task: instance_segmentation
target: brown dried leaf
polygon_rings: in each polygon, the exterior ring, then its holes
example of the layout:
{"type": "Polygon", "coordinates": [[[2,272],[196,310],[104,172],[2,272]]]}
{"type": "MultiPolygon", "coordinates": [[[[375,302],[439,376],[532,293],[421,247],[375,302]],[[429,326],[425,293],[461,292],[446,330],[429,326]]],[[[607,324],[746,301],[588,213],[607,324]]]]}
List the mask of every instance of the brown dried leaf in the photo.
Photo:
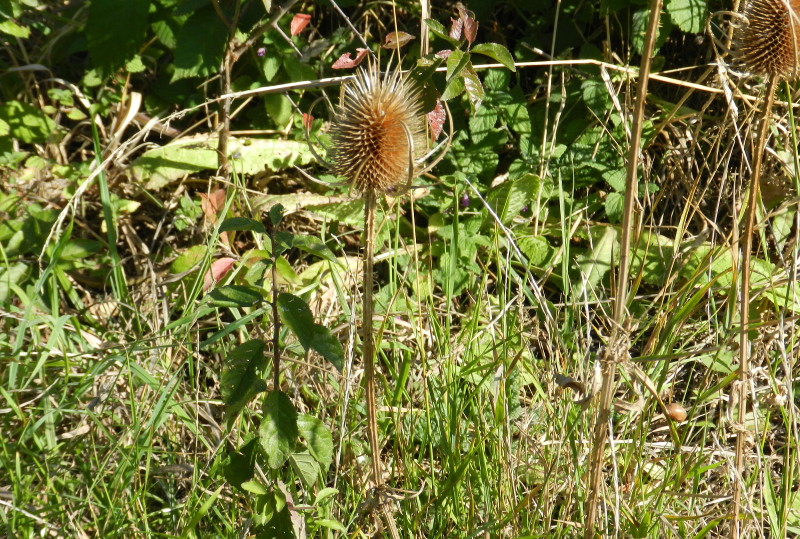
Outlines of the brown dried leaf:
{"type": "Polygon", "coordinates": [[[415,37],[407,33],[403,32],[390,32],[386,37],[383,46],[384,49],[393,50],[400,48],[407,44],[411,41],[415,39],[415,37]]]}
{"type": "Polygon", "coordinates": [[[290,25],[290,32],[292,37],[297,35],[302,32],[304,28],[308,25],[311,19],[311,15],[299,13],[294,15],[290,25]]]}
{"type": "Polygon", "coordinates": [[[466,10],[460,6],[458,7],[459,13],[459,20],[461,20],[463,24],[463,34],[470,46],[476,40],[478,25],[477,21],[473,17],[474,13],[466,10]]]}
{"type": "Polygon", "coordinates": [[[441,100],[437,99],[436,107],[427,114],[428,123],[431,133],[432,140],[437,140],[442,131],[444,123],[446,119],[446,111],[441,100]]]}
{"type": "Polygon", "coordinates": [[[236,261],[235,259],[226,257],[213,261],[204,278],[203,291],[206,291],[212,287],[215,283],[220,281],[229,273],[236,261]]]}
{"type": "Polygon", "coordinates": [[[208,223],[215,224],[219,213],[224,207],[225,203],[226,193],[225,189],[220,188],[209,194],[201,193],[199,195],[201,199],[201,208],[205,218],[208,223]]]}
{"type": "Polygon", "coordinates": [[[370,50],[362,48],[356,48],[356,55],[355,59],[351,59],[349,52],[342,55],[331,65],[332,69],[349,69],[358,66],[370,50]]]}

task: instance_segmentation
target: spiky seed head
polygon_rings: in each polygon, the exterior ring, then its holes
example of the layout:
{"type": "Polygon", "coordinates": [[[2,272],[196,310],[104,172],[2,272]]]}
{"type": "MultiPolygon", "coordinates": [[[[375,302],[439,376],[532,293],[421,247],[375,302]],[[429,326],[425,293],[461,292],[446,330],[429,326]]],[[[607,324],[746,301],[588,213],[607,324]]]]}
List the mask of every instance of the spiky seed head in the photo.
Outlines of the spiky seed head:
{"type": "Polygon", "coordinates": [[[800,43],[800,0],[745,0],[742,11],[747,21],[746,26],[740,31],[738,36],[740,57],[747,69],[754,74],[773,75],[793,78],[800,69],[800,52],[797,47],[800,43]]]}
{"type": "Polygon", "coordinates": [[[362,68],[358,70],[354,79],[345,84],[343,99],[332,126],[332,161],[335,174],[345,178],[361,193],[371,189],[381,192],[396,188],[406,183],[411,175],[415,175],[415,162],[425,150],[424,126],[419,89],[415,83],[398,71],[389,72],[382,77],[376,67],[362,68]]]}

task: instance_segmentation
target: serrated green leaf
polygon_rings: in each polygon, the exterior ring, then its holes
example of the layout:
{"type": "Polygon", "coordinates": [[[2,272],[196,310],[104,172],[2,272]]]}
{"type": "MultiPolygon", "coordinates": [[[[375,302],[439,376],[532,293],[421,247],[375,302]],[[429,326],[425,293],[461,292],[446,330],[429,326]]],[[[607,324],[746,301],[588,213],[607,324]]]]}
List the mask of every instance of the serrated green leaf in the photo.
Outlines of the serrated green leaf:
{"type": "Polygon", "coordinates": [[[297,423],[297,413],[292,402],[285,394],[278,390],[273,390],[265,400],[263,408],[264,413],[259,430],[259,442],[267,457],[268,464],[273,470],[281,467],[292,453],[299,433],[297,423]]]}
{"type": "Polygon", "coordinates": [[[459,43],[458,41],[450,37],[447,31],[443,25],[436,20],[432,19],[424,19],[424,22],[433,34],[442,39],[450,43],[453,47],[458,47],[459,43]]]}
{"type": "Polygon", "coordinates": [[[300,298],[288,293],[281,293],[278,298],[278,309],[282,321],[296,336],[305,350],[314,350],[334,365],[341,372],[344,362],[344,354],[341,344],[326,327],[314,323],[313,316],[307,304],[300,298]]]}
{"type": "Polygon", "coordinates": [[[683,31],[687,33],[699,33],[703,28],[707,14],[707,0],[667,0],[665,7],[667,12],[674,23],[683,31]]]}
{"type": "Polygon", "coordinates": [[[319,476],[320,472],[320,468],[319,464],[308,451],[290,454],[289,461],[292,467],[299,476],[304,485],[308,488],[313,487],[319,476]]]}
{"type": "Polygon", "coordinates": [[[523,208],[533,200],[539,188],[540,180],[536,175],[528,173],[513,181],[507,181],[494,188],[487,197],[487,201],[501,220],[502,224],[510,224],[512,220],[520,214],[523,208]]]}
{"type": "Polygon", "coordinates": [[[105,77],[111,75],[113,71],[121,67],[139,51],[145,41],[147,28],[147,17],[150,4],[149,0],[93,0],[89,3],[88,20],[85,27],[88,48],[95,68],[105,77]]]}
{"type": "Polygon", "coordinates": [[[250,307],[264,300],[264,298],[260,291],[252,287],[240,285],[227,285],[215,288],[207,294],[206,299],[213,305],[220,307],[250,307]]]}
{"type": "Polygon", "coordinates": [[[607,194],[605,201],[605,207],[606,213],[611,223],[619,223],[622,219],[624,200],[624,194],[616,192],[612,192],[607,194]]]}
{"type": "Polygon", "coordinates": [[[208,7],[197,11],[190,16],[178,31],[174,63],[175,67],[171,82],[190,77],[208,77],[219,72],[228,34],[228,30],[212,8],[208,7]]]}
{"type": "Polygon", "coordinates": [[[495,43],[483,43],[473,46],[470,50],[470,52],[484,55],[489,57],[504,65],[508,69],[514,73],[516,70],[513,57],[507,49],[502,45],[495,43]]]}
{"type": "Polygon", "coordinates": [[[473,142],[477,144],[481,142],[486,136],[492,132],[497,121],[498,115],[497,110],[492,107],[482,107],[475,112],[469,119],[470,136],[473,142]]]}
{"type": "Polygon", "coordinates": [[[298,427],[300,434],[305,441],[310,452],[315,459],[322,465],[323,471],[327,473],[333,459],[333,441],[331,432],[322,421],[315,417],[305,414],[298,415],[298,427]]]}
{"type": "Polygon", "coordinates": [[[257,394],[267,389],[266,384],[259,374],[267,366],[267,360],[264,354],[265,344],[263,340],[250,340],[236,347],[224,358],[221,382],[222,399],[226,406],[226,418],[230,424],[236,417],[241,409],[257,394]]]}
{"type": "Polygon", "coordinates": [[[242,217],[233,217],[227,219],[220,225],[219,232],[232,231],[251,231],[262,234],[266,234],[266,231],[262,223],[253,219],[242,217]]]}
{"type": "Polygon", "coordinates": [[[471,63],[465,68],[461,72],[464,83],[465,89],[473,109],[478,109],[485,96],[485,91],[481,82],[471,63]]]}
{"type": "Polygon", "coordinates": [[[549,263],[555,249],[551,246],[546,237],[542,236],[523,236],[518,238],[517,243],[521,251],[526,257],[532,266],[542,268],[549,263]]]}
{"type": "Polygon", "coordinates": [[[25,103],[13,99],[0,105],[0,118],[8,127],[11,137],[25,144],[44,143],[48,141],[57,128],[56,123],[37,108],[25,103]]]}

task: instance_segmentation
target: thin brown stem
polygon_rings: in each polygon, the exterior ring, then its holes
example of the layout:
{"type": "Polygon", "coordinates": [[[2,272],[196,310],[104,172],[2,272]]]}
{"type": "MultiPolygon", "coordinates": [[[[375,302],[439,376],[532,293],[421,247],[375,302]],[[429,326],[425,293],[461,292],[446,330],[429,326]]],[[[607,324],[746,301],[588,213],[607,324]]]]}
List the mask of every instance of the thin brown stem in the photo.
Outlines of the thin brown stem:
{"type": "Polygon", "coordinates": [[[747,200],[746,212],[744,220],[742,266],[740,320],[740,359],[738,373],[738,386],[735,392],[738,411],[738,419],[735,459],[736,478],[734,484],[732,538],[738,538],[741,532],[740,509],[742,498],[742,486],[744,482],[744,455],[746,447],[747,433],[743,427],[745,421],[747,406],[747,391],[751,345],[749,338],[749,322],[751,275],[752,271],[751,264],[754,235],[763,158],[770,125],[770,116],[779,79],[778,74],[772,74],[769,79],[761,111],[753,159],[752,172],[747,200]]]}
{"type": "Polygon", "coordinates": [[[363,257],[364,269],[362,332],[362,345],[364,368],[364,382],[368,421],[368,437],[371,453],[372,479],[375,488],[382,485],[382,475],[380,449],[378,438],[377,413],[374,364],[375,360],[375,345],[373,331],[373,298],[375,219],[376,194],[375,190],[370,188],[363,194],[365,208],[364,251],[363,257]]]}
{"type": "Polygon", "coordinates": [[[614,326],[611,337],[601,359],[602,382],[589,465],[589,487],[586,505],[587,516],[584,538],[594,538],[601,487],[603,480],[603,467],[610,414],[615,387],[615,376],[618,363],[627,357],[629,346],[625,325],[627,309],[629,265],[630,252],[635,223],[635,212],[634,208],[637,197],[639,155],[641,147],[641,136],[651,63],[651,55],[654,48],[662,5],[662,0],[650,0],[650,15],[640,67],[628,157],[621,240],[620,245],[619,274],[616,280],[616,293],[614,307],[614,326]]]}

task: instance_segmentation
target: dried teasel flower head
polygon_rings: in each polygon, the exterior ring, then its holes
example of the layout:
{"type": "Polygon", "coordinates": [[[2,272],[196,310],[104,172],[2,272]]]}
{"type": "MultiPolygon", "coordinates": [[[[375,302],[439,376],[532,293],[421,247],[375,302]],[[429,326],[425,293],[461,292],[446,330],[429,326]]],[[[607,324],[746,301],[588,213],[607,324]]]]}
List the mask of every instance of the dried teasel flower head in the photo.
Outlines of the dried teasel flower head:
{"type": "Polygon", "coordinates": [[[800,11],[800,0],[745,0],[741,10],[746,20],[746,26],[740,30],[738,37],[740,59],[751,73],[765,75],[776,75],[784,77],[793,77],[800,73],[800,11]]]}
{"type": "Polygon", "coordinates": [[[360,67],[354,79],[345,84],[343,99],[331,128],[332,141],[331,154],[334,173],[347,179],[357,190],[364,192],[371,190],[383,192],[396,190],[410,183],[414,176],[418,174],[417,161],[426,150],[425,127],[420,91],[415,82],[397,70],[389,71],[382,76],[377,67],[372,65],[366,68],[360,67]]]}

